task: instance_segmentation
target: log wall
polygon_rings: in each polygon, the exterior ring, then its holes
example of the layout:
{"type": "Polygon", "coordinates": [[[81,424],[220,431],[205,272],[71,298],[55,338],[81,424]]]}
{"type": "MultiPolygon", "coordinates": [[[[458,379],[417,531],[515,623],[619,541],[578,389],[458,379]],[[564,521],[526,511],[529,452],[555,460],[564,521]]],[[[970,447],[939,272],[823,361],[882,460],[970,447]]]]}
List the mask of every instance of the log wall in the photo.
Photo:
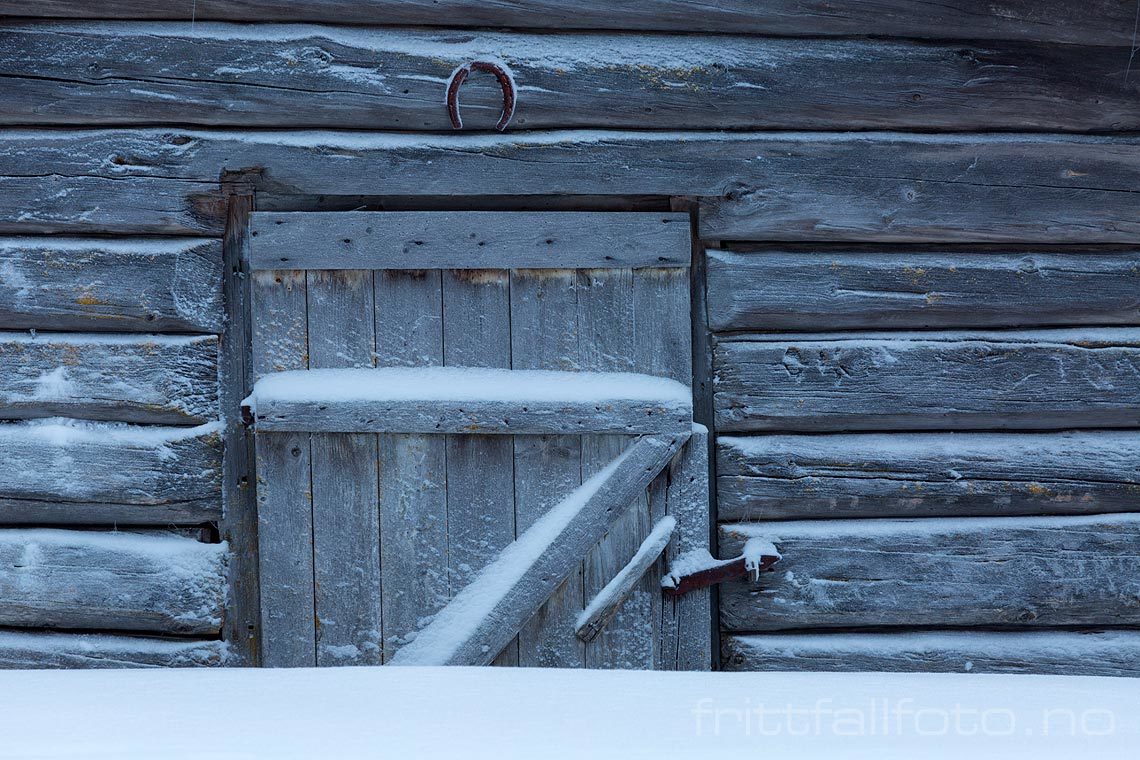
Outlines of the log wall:
{"type": "MultiPolygon", "coordinates": [[[[0,2],[0,358],[0,452],[0,550],[0,666],[211,665],[257,661],[256,516],[238,406],[253,371],[244,361],[249,210],[693,210],[696,417],[710,427],[723,557],[753,533],[773,539],[786,557],[762,581],[722,589],[725,669],[959,670],[1135,675],[1138,466],[1136,380],[1140,366],[1140,222],[1134,196],[1140,181],[1140,81],[1133,70],[1135,6],[1118,0],[948,0],[939,4],[880,0],[821,5],[813,0],[575,0],[376,0],[85,2],[0,2]],[[518,107],[505,135],[487,130],[499,117],[500,93],[492,77],[475,73],[462,91],[465,132],[452,132],[442,94],[453,68],[479,57],[507,65],[518,83],[518,107]],[[227,564],[218,534],[236,549],[227,564]]],[[[431,230],[404,229],[399,236],[429,241],[431,230]]]]}

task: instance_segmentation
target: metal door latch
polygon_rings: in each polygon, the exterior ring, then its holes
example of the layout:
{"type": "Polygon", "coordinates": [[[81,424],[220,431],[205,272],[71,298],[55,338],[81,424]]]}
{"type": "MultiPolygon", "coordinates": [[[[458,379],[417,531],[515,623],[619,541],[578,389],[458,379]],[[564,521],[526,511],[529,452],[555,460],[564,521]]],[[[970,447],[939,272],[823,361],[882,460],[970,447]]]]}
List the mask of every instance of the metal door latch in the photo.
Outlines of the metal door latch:
{"type": "Polygon", "coordinates": [[[732,559],[717,560],[706,551],[693,552],[679,557],[671,563],[670,570],[662,579],[661,584],[665,595],[677,597],[692,591],[739,578],[748,575],[754,583],[762,572],[770,571],[781,556],[772,543],[763,539],[753,538],[747,541],[741,555],[732,559]]]}

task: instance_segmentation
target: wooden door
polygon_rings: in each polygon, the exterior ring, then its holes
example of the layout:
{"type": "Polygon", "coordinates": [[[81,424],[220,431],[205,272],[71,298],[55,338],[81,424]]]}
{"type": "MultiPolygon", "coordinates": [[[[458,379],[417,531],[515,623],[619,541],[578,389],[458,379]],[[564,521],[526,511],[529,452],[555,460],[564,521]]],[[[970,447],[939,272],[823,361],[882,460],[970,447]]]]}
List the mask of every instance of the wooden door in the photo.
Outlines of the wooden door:
{"type": "MultiPolygon", "coordinates": [[[[254,380],[285,372],[333,368],[460,367],[646,374],[692,386],[688,216],[669,213],[353,212],[349,213],[254,213],[251,230],[254,380]]],[[[556,504],[621,453],[633,436],[566,431],[522,434],[413,431],[357,432],[269,431],[261,418],[257,428],[257,477],[264,664],[271,665],[351,665],[387,663],[493,560],[556,504]]],[[[661,597],[659,562],[643,574],[595,639],[574,635],[583,609],[627,564],[668,511],[683,514],[668,552],[708,548],[707,470],[696,480],[676,477],[678,467],[704,471],[704,439],[699,437],[622,514],[494,660],[503,665],[615,668],[710,667],[711,638],[707,592],[677,602],[661,597]]]]}

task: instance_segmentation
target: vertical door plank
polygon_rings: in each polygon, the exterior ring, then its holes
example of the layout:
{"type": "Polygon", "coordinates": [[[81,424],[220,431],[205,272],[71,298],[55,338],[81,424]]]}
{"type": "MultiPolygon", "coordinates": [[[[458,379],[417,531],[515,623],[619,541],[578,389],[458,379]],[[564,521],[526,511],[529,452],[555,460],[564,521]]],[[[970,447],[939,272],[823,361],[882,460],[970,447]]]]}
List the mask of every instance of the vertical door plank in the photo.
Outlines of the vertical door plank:
{"type": "MultiPolygon", "coordinates": [[[[588,371],[635,371],[635,296],[632,270],[628,269],[579,270],[579,341],[582,369],[588,371]]],[[[652,600],[640,587],[630,594],[614,618],[596,639],[586,645],[586,665],[593,668],[653,669],[655,626],[651,618],[652,600]]],[[[636,551],[651,526],[647,498],[643,495],[615,522],[606,536],[587,556],[584,572],[584,597],[587,603],[621,570],[636,551]]],[[[619,454],[629,442],[625,436],[587,435],[582,438],[582,478],[587,479],[619,454]]]]}
{"type": "MultiPolygon", "coordinates": [[[[426,619],[443,607],[449,599],[445,437],[428,435],[382,435],[378,438],[384,659],[386,663],[426,619]]],[[[442,295],[440,270],[375,271],[375,314],[377,363],[381,366],[437,366],[443,364],[442,295]]]]}
{"type": "MultiPolygon", "coordinates": [[[[315,601],[317,628],[317,666],[381,664],[381,582],[379,552],[380,536],[377,473],[377,440],[374,434],[319,434],[311,436],[315,601]]],[[[309,368],[372,367],[375,341],[373,273],[368,270],[316,270],[307,272],[309,368]]]]}
{"type": "MultiPolygon", "coordinates": [[[[541,369],[571,371],[580,369],[577,316],[577,278],[575,270],[517,270],[511,273],[511,312],[512,368],[517,369],[541,369]]],[[[582,481],[581,436],[540,435],[514,437],[515,487],[517,531],[521,534],[582,481]]],[[[582,570],[580,566],[559,586],[535,616],[519,632],[519,665],[526,667],[582,667],[585,661],[584,645],[573,633],[576,620],[583,607],[582,570]]]]}
{"type": "MultiPolygon", "coordinates": [[[[447,440],[447,497],[450,585],[453,596],[515,539],[513,439],[509,436],[448,435],[447,440]]],[[[446,366],[509,367],[511,363],[510,314],[510,279],[507,270],[443,270],[444,345],[446,366]]],[[[516,640],[496,659],[495,664],[518,664],[518,649],[516,640]]]]}
{"type": "MultiPolygon", "coordinates": [[[[274,433],[256,435],[257,500],[260,583],[262,664],[269,667],[298,667],[315,665],[314,587],[312,545],[312,498],[309,435],[302,433],[274,433]]],[[[300,271],[258,271],[252,275],[251,300],[254,317],[251,356],[254,379],[270,372],[304,369],[308,364],[305,273],[300,271]]]]}
{"type": "MultiPolygon", "coordinates": [[[[648,268],[634,271],[635,325],[635,362],[637,371],[673,379],[688,386],[692,385],[692,364],[689,269],[648,268]]],[[[703,645],[703,652],[711,652],[711,621],[707,614],[703,619],[705,628],[697,634],[693,631],[701,627],[701,603],[709,603],[708,591],[697,592],[679,600],[662,598],[659,582],[663,569],[659,563],[641,579],[639,590],[651,600],[651,619],[661,621],[656,647],[655,666],[660,669],[678,669],[678,658],[699,659],[701,654],[691,652],[695,646],[703,645]]],[[[688,504],[697,498],[700,484],[687,481],[693,477],[692,470],[702,462],[707,466],[707,451],[700,455],[698,463],[692,450],[696,446],[707,446],[707,438],[697,438],[686,444],[685,451],[667,474],[662,474],[649,488],[650,525],[685,505],[684,517],[679,516],[678,534],[692,535],[694,523],[704,519],[705,548],[709,531],[706,497],[701,514],[693,514],[701,506],[688,504]],[[683,460],[689,466],[677,467],[683,460]]],[[[699,478],[707,490],[707,473],[699,478]]],[[[678,542],[675,537],[670,546],[675,548],[678,542]]]]}
{"type": "MultiPolygon", "coordinates": [[[[671,465],[667,501],[668,513],[678,521],[672,540],[666,550],[666,557],[670,562],[680,555],[693,551],[708,551],[710,543],[708,433],[707,428],[697,425],[692,436],[671,465]]],[[[689,592],[683,596],[664,599],[662,612],[664,655],[661,665],[662,669],[705,671],[712,670],[714,647],[712,593],[710,587],[689,592]]]]}

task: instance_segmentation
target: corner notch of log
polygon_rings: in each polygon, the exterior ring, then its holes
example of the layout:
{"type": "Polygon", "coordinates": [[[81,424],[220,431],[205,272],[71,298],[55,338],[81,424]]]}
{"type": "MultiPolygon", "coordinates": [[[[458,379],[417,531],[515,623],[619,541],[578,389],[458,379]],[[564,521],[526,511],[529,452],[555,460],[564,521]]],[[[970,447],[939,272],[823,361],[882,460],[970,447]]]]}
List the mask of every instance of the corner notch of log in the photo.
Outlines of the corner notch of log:
{"type": "Polygon", "coordinates": [[[740,556],[719,561],[703,551],[681,556],[672,565],[669,572],[662,579],[661,583],[664,595],[678,597],[695,590],[743,577],[747,574],[753,582],[757,581],[761,572],[771,571],[781,556],[772,543],[763,539],[751,538],[746,543],[740,556]]]}

